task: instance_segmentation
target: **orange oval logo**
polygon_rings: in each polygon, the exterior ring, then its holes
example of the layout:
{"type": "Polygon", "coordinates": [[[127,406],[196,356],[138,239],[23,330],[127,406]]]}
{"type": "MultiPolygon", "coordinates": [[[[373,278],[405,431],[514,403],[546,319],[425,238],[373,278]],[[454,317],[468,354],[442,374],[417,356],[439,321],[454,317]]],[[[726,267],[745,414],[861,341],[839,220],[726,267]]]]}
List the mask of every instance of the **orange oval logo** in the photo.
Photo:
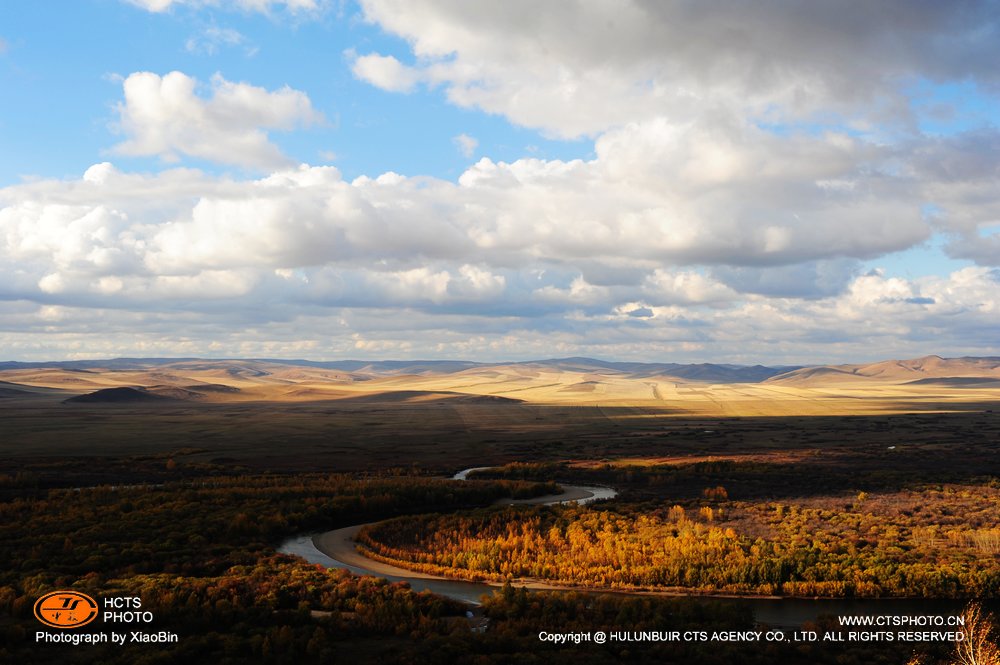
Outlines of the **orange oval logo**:
{"type": "Polygon", "coordinates": [[[34,615],[41,622],[50,627],[63,629],[80,627],[93,621],[98,616],[98,603],[88,595],[73,591],[55,591],[47,594],[39,598],[34,605],[34,615]]]}

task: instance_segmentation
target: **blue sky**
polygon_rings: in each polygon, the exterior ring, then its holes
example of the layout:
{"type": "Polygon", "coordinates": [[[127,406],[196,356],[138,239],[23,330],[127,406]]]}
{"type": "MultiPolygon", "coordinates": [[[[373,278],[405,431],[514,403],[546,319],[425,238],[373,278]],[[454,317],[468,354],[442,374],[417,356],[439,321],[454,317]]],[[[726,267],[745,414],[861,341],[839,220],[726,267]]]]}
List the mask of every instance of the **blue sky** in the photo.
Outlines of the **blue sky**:
{"type": "Polygon", "coordinates": [[[0,342],[11,360],[151,355],[521,359],[573,355],[647,360],[792,363],[870,360],[925,355],[1000,355],[1000,104],[1000,30],[995,2],[888,7],[716,6],[585,1],[550,4],[292,0],[83,0],[71,3],[3,3],[0,16],[0,342]]]}
{"type": "MultiPolygon", "coordinates": [[[[456,179],[471,161],[454,146],[452,137],[465,133],[481,141],[476,153],[511,162],[526,155],[562,159],[585,158],[593,151],[591,141],[552,141],[532,130],[511,125],[504,118],[453,106],[437,90],[418,95],[401,95],[380,90],[352,75],[349,51],[374,51],[406,57],[406,42],[363,20],[357,7],[334,8],[315,17],[290,14],[276,6],[271,14],[220,7],[197,8],[178,6],[165,13],[153,13],[126,3],[106,0],[52,5],[41,3],[7,3],[0,9],[6,49],[0,74],[5,96],[0,149],[9,157],[0,164],[0,183],[17,183],[21,177],[77,175],[104,156],[114,143],[115,105],[121,101],[121,78],[137,70],[163,73],[178,70],[206,82],[215,74],[270,89],[286,86],[307,92],[315,108],[323,113],[327,122],[303,132],[277,132],[271,139],[298,162],[337,164],[347,178],[387,172],[456,179]],[[59,150],[39,149],[40,138],[59,150]]],[[[155,170],[161,166],[156,156],[114,160],[129,170],[155,170]]],[[[194,160],[190,163],[213,173],[226,170],[215,163],[194,160]]]]}

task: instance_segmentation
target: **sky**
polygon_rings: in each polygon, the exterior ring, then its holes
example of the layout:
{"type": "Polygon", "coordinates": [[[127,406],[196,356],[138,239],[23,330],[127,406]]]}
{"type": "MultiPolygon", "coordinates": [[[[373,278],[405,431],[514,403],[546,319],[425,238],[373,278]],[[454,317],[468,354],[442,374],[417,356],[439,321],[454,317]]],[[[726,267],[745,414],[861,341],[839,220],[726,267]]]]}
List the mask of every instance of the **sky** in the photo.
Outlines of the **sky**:
{"type": "Polygon", "coordinates": [[[54,360],[116,357],[445,358],[493,361],[579,356],[638,361],[806,364],[1000,353],[1000,3],[897,0],[826,3],[658,2],[633,0],[477,3],[446,0],[79,0],[68,3],[0,2],[0,360],[54,360]]]}

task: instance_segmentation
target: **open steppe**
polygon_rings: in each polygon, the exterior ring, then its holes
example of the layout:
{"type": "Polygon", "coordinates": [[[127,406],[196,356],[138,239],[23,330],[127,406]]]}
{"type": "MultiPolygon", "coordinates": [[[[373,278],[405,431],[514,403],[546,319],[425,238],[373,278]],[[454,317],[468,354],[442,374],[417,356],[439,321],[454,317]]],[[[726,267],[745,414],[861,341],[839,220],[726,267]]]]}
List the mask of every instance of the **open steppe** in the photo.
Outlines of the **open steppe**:
{"type": "MultiPolygon", "coordinates": [[[[20,626],[31,626],[30,604],[42,592],[84,579],[96,595],[117,584],[147,598],[164,624],[188,631],[184,649],[215,648],[217,625],[249,644],[255,639],[294,641],[302,654],[317,636],[316,616],[341,618],[323,627],[348,654],[411,648],[426,642],[398,637],[399,624],[437,638],[451,630],[426,620],[443,601],[274,555],[287,538],[406,515],[371,537],[400,568],[414,568],[411,553],[450,557],[449,542],[483,542],[483,552],[511,528],[537,547],[505,560],[486,557],[476,570],[436,570],[450,577],[545,578],[546,584],[605,590],[668,589],[670,593],[995,599],[998,478],[1000,471],[1000,360],[927,358],[865,365],[779,368],[599,362],[582,358],[496,365],[465,363],[317,363],[261,360],[121,360],[36,364],[0,363],[0,500],[6,519],[1,555],[13,563],[0,588],[20,626]],[[487,509],[499,497],[536,488],[535,481],[614,486],[619,497],[594,507],[487,509]],[[508,464],[490,473],[501,480],[448,481],[458,469],[508,464]],[[618,552],[636,559],[616,580],[594,573],[618,552]],[[573,530],[602,543],[566,554],[561,548],[573,530]],[[631,546],[650,541],[673,553],[665,564],[631,546]],[[422,533],[441,533],[440,548],[425,554],[422,533]],[[271,587],[283,589],[278,609],[269,604],[271,587]],[[379,611],[365,616],[353,610],[355,600],[379,611]],[[221,589],[241,593],[218,602],[221,589]],[[407,532],[395,525],[433,525],[407,532]],[[675,570],[700,571],[681,580],[675,570]],[[378,641],[358,640],[373,629],[378,641]],[[160,597],[164,583],[177,593],[160,597]]],[[[705,605],[667,598],[595,596],[594,607],[555,593],[524,598],[507,592],[487,601],[491,640],[522,639],[527,651],[536,649],[539,624],[583,630],[619,622],[621,611],[673,629],[680,613],[692,612],[692,627],[751,628],[754,614],[741,605],[705,605]],[[576,602],[572,620],[533,617],[531,607],[556,608],[576,602]]],[[[910,653],[909,645],[822,645],[796,656],[777,646],[759,662],[903,663],[910,653]]],[[[447,621],[464,622],[465,607],[448,605],[447,621]]],[[[420,565],[455,566],[443,559],[420,565]]],[[[33,653],[23,639],[18,654],[33,653]]]]}
{"type": "Polygon", "coordinates": [[[780,368],[609,363],[582,358],[499,365],[463,363],[316,363],[250,360],[124,360],[28,365],[0,363],[0,416],[4,423],[4,451],[9,470],[42,457],[63,467],[57,475],[64,482],[77,482],[65,468],[88,457],[139,457],[241,469],[366,471],[414,464],[436,473],[483,463],[542,460],[651,460],[781,454],[797,458],[815,451],[864,450],[883,455],[942,454],[946,448],[997,444],[996,407],[1000,405],[1000,359],[943,359],[933,356],[923,359],[837,367],[780,368]]]}
{"type": "Polygon", "coordinates": [[[675,365],[603,362],[582,358],[509,364],[436,363],[339,363],[300,364],[293,361],[117,361],[38,365],[0,364],[3,396],[65,398],[89,395],[94,402],[111,403],[121,400],[95,392],[112,388],[131,387],[155,396],[208,403],[307,403],[314,402],[355,404],[440,402],[504,404],[561,405],[620,408],[697,417],[730,417],[808,415],[849,415],[963,409],[962,404],[1000,401],[1000,358],[943,359],[933,356],[909,361],[887,361],[865,365],[820,366],[789,369],[716,365],[675,365]]]}

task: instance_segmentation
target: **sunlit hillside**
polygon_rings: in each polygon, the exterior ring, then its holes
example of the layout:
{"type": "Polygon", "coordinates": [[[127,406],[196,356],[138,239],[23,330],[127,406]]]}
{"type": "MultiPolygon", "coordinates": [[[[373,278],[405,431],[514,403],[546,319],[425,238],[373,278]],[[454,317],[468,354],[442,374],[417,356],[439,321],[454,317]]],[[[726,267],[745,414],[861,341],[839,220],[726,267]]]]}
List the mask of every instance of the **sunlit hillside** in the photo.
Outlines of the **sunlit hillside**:
{"type": "Polygon", "coordinates": [[[932,355],[923,359],[856,365],[804,367],[785,372],[773,369],[763,381],[727,381],[736,371],[730,366],[699,366],[696,373],[686,366],[605,363],[583,359],[495,365],[397,363],[388,368],[375,362],[349,370],[278,361],[147,361],[88,363],[85,367],[16,367],[0,371],[7,398],[37,398],[94,404],[124,401],[231,403],[276,402],[407,403],[448,402],[456,406],[466,403],[604,406],[629,409],[627,417],[640,417],[645,413],[714,417],[733,416],[837,415],[946,410],[1000,401],[1000,360],[992,358],[943,359],[932,355]]]}

